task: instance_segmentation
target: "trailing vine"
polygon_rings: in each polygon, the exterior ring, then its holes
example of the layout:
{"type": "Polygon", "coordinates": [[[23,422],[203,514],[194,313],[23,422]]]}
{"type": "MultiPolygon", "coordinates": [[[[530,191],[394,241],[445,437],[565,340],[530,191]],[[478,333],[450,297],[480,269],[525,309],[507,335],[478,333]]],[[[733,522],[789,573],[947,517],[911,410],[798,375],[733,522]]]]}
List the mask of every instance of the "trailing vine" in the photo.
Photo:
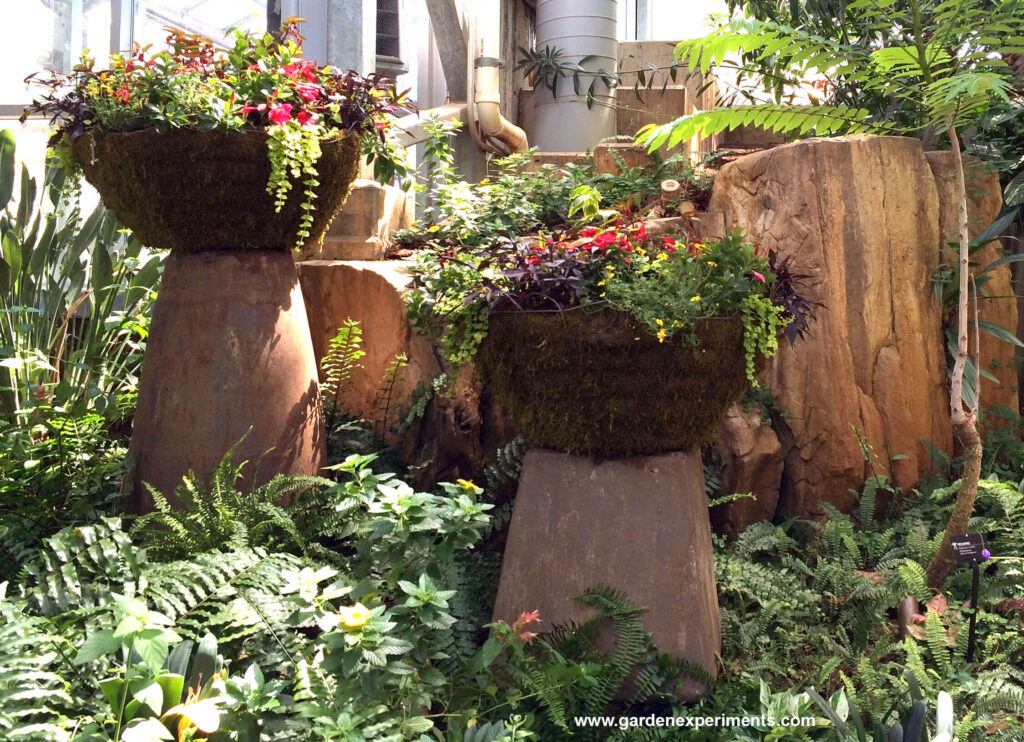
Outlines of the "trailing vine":
{"type": "Polygon", "coordinates": [[[781,332],[792,319],[785,316],[785,308],[774,303],[767,297],[751,293],[743,298],[741,307],[744,327],[743,345],[744,343],[746,375],[753,387],[759,386],[756,377],[756,361],[759,355],[770,359],[778,349],[778,339],[781,332]]]}
{"type": "Polygon", "coordinates": [[[271,169],[266,191],[275,197],[275,211],[280,212],[287,200],[289,191],[293,188],[292,180],[300,180],[304,186],[301,217],[297,235],[296,249],[302,246],[303,240],[309,236],[309,231],[314,219],[316,188],[319,184],[316,164],[321,155],[320,139],[326,134],[322,126],[303,126],[295,122],[290,121],[283,124],[269,128],[268,153],[271,169]]]}

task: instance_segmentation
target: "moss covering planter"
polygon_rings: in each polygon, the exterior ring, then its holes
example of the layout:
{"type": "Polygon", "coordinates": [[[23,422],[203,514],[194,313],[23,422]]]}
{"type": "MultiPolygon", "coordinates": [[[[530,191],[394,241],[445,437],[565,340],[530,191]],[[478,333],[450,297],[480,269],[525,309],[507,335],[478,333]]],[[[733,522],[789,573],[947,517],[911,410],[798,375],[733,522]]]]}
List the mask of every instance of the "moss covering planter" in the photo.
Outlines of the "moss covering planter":
{"type": "Polygon", "coordinates": [[[572,310],[559,313],[517,312],[491,314],[487,336],[476,359],[489,395],[533,446],[607,458],[693,450],[713,438],[724,411],[746,390],[742,318],[713,318],[700,321],[695,329],[701,343],[696,347],[677,342],[660,343],[626,314],[605,309],[596,311],[572,310]]]}
{"type": "MultiPolygon", "coordinates": [[[[288,249],[294,246],[301,216],[302,184],[295,182],[284,207],[276,214],[273,196],[266,192],[271,167],[267,152],[268,135],[261,131],[231,132],[204,132],[181,130],[161,134],[149,129],[132,132],[90,132],[73,141],[72,150],[88,181],[100,192],[104,202],[145,245],[189,252],[231,249],[288,249]]],[[[322,155],[318,162],[319,179],[314,220],[302,247],[318,244],[335,214],[341,208],[357,174],[361,148],[361,136],[350,133],[321,141],[322,155]]]]}

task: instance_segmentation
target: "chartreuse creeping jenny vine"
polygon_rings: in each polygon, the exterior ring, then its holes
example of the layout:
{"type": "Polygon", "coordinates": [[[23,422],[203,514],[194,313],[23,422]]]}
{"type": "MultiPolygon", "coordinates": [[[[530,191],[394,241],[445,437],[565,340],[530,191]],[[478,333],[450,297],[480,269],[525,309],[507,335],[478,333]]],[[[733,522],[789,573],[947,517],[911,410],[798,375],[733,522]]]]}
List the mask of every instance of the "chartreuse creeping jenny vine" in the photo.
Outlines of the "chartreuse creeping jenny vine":
{"type": "Polygon", "coordinates": [[[301,181],[303,185],[302,215],[297,233],[297,246],[301,246],[303,240],[310,235],[309,231],[314,219],[316,188],[319,184],[317,166],[321,153],[320,139],[325,132],[322,126],[305,126],[290,121],[269,128],[268,155],[271,165],[271,172],[266,190],[275,197],[275,210],[279,212],[284,206],[292,186],[292,180],[301,181]]]}

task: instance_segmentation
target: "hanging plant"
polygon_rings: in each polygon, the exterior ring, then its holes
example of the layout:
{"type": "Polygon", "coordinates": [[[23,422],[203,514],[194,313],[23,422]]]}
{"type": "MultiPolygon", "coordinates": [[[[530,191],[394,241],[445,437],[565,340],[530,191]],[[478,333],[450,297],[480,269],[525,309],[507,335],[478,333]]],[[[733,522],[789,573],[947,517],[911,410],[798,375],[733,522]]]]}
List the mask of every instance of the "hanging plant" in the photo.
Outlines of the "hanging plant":
{"type": "Polygon", "coordinates": [[[96,69],[94,60],[85,56],[70,74],[47,72],[30,78],[48,91],[22,115],[41,114],[49,117],[57,129],[50,141],[61,160],[83,166],[96,160],[96,146],[74,148],[81,137],[152,130],[163,135],[180,131],[230,133],[262,132],[269,135],[263,143],[270,166],[266,188],[278,213],[285,208],[293,191],[300,193],[297,247],[310,237],[317,209],[318,163],[323,153],[322,142],[351,136],[362,140],[362,150],[373,162],[376,176],[386,181],[409,173],[403,150],[394,147],[387,136],[393,115],[406,104],[389,79],[339,70],[303,59],[297,19],[289,19],[278,34],[255,34],[233,31],[233,47],[219,48],[208,38],[168,27],[167,49],[153,53],[136,45],[129,54],[112,55],[108,69],[96,69]]]}

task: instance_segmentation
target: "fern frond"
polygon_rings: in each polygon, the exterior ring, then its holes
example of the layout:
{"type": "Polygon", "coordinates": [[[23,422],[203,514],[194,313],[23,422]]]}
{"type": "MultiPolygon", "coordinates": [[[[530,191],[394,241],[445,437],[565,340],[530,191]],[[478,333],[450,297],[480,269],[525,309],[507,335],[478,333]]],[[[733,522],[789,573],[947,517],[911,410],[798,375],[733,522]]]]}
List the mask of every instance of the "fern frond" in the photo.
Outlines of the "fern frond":
{"type": "Polygon", "coordinates": [[[695,137],[703,138],[746,126],[754,126],[780,134],[827,136],[838,134],[880,133],[891,132],[892,127],[882,122],[872,122],[870,110],[841,106],[797,106],[778,104],[758,104],[698,112],[680,117],[664,125],[649,124],[638,131],[635,143],[649,150],[659,149],[666,144],[670,149],[695,137]]]}

